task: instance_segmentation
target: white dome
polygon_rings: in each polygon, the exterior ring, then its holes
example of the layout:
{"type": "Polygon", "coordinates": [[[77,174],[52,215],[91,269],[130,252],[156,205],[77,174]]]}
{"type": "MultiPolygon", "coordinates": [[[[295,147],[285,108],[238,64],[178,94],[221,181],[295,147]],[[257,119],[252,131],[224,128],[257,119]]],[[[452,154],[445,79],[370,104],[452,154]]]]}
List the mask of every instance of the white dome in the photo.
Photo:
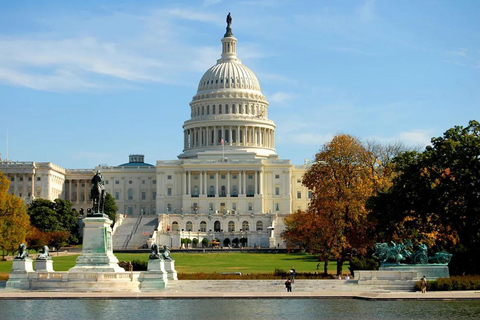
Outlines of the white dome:
{"type": "Polygon", "coordinates": [[[215,65],[208,70],[206,72],[201,79],[198,88],[198,92],[209,90],[233,88],[261,91],[259,82],[253,71],[238,61],[225,61],[215,65]]]}

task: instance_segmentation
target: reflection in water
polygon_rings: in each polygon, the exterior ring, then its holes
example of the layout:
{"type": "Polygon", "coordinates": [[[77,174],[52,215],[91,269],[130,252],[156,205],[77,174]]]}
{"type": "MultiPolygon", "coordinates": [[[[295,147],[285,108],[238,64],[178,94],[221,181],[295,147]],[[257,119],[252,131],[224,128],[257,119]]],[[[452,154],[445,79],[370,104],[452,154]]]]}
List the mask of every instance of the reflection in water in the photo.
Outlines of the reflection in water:
{"type": "Polygon", "coordinates": [[[0,316],[1,320],[14,319],[30,320],[47,319],[99,320],[108,319],[204,319],[212,320],[221,319],[335,319],[357,320],[366,319],[370,320],[379,319],[418,319],[427,320],[448,319],[459,320],[480,318],[480,303],[476,301],[370,301],[346,299],[198,299],[173,300],[84,300],[8,300],[0,301],[0,316]]]}

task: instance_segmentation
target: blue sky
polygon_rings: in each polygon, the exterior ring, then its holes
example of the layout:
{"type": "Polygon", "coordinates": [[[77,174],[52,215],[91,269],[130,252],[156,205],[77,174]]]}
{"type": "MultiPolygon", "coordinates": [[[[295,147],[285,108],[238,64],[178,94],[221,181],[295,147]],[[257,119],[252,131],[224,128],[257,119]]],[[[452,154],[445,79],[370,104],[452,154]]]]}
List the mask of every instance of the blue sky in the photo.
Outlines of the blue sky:
{"type": "Polygon", "coordinates": [[[321,146],[336,134],[349,133],[363,140],[374,139],[386,143],[401,141],[410,146],[426,146],[431,138],[456,125],[466,126],[471,119],[480,119],[480,1],[294,1],[120,1],[1,1],[0,6],[0,153],[6,159],[8,131],[8,159],[16,161],[50,161],[66,168],[91,168],[99,164],[117,165],[128,161],[128,154],[144,153],[148,162],[176,159],[183,147],[182,125],[190,116],[189,103],[203,74],[220,56],[226,14],[231,11],[238,56],[258,77],[264,94],[269,102],[269,116],[276,124],[276,148],[281,159],[292,159],[293,164],[302,164],[305,158],[312,159],[321,146]]]}

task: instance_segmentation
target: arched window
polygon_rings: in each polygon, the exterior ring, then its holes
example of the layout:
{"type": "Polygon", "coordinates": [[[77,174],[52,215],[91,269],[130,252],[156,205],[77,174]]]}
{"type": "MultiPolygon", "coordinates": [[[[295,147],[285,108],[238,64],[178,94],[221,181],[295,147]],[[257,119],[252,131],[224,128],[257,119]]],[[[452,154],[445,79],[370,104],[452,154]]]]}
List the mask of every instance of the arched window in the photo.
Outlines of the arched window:
{"type": "Polygon", "coordinates": [[[186,226],[185,230],[188,231],[192,231],[193,227],[193,223],[191,221],[187,221],[189,222],[186,222],[186,226]]]}
{"type": "Polygon", "coordinates": [[[220,221],[215,221],[214,224],[214,231],[216,232],[220,232],[221,230],[221,225],[220,221]]]}
{"type": "Polygon", "coordinates": [[[259,231],[263,231],[263,222],[261,221],[257,221],[256,226],[256,230],[259,231]]]}
{"type": "Polygon", "coordinates": [[[235,143],[236,141],[236,130],[232,130],[232,142],[235,143]]]}
{"type": "Polygon", "coordinates": [[[207,227],[207,223],[204,221],[203,220],[200,224],[200,232],[206,232],[207,227]]]}
{"type": "Polygon", "coordinates": [[[228,232],[234,232],[235,230],[235,223],[233,221],[229,221],[228,224],[228,232]]]}
{"type": "Polygon", "coordinates": [[[172,231],[179,231],[179,226],[178,222],[174,221],[172,223],[172,231]]]}
{"type": "Polygon", "coordinates": [[[245,231],[249,231],[249,222],[247,221],[243,221],[242,224],[242,230],[245,231]]]}
{"type": "Polygon", "coordinates": [[[229,129],[225,130],[225,139],[224,140],[226,143],[229,142],[229,130],[227,130],[229,129]]]}

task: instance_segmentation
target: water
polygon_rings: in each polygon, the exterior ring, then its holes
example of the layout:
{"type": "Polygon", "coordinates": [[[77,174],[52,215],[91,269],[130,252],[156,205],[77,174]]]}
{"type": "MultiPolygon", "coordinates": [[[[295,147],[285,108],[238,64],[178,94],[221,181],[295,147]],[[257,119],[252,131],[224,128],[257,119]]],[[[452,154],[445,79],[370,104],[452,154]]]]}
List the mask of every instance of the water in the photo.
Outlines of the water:
{"type": "Polygon", "coordinates": [[[480,319],[480,301],[372,301],[348,299],[200,299],[170,300],[101,300],[0,300],[0,319],[4,320],[15,319],[30,320],[47,319],[101,320],[106,319],[183,319],[206,319],[210,320],[223,319],[290,319],[349,319],[356,320],[367,319],[371,320],[382,319],[414,319],[426,320],[451,319],[455,320],[468,319],[480,319]]]}

